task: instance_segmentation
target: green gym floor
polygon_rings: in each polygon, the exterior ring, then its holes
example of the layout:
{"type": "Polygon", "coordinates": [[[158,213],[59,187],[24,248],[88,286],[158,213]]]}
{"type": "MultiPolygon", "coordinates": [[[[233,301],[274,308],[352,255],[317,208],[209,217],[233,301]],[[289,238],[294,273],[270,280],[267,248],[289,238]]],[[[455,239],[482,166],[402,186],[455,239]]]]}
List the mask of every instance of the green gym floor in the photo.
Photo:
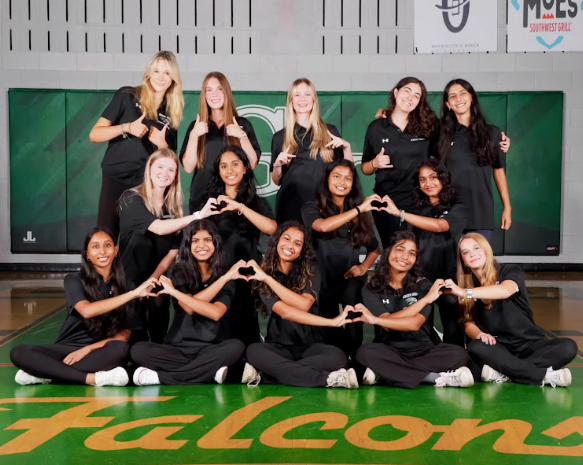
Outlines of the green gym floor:
{"type": "Polygon", "coordinates": [[[0,273],[0,461],[1,465],[110,464],[405,464],[409,465],[494,464],[583,464],[583,277],[582,273],[527,274],[527,282],[536,321],[552,337],[570,337],[576,340],[581,351],[570,366],[574,384],[569,388],[532,387],[509,383],[498,385],[479,383],[468,389],[421,387],[411,391],[370,385],[357,390],[292,388],[285,386],[206,385],[202,386],[99,387],[46,385],[20,386],[14,382],[15,369],[8,358],[11,347],[24,342],[53,342],[63,320],[65,304],[61,274],[0,273]]]}

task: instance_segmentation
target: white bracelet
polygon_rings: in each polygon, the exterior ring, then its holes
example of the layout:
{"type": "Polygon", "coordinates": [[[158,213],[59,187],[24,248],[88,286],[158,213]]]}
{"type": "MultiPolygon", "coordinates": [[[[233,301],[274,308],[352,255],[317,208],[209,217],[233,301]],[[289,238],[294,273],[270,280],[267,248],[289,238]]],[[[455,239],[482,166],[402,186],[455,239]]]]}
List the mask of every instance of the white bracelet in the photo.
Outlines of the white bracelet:
{"type": "Polygon", "coordinates": [[[196,218],[194,219],[201,220],[202,218],[202,217],[200,213],[200,211],[197,211],[192,215],[196,218]]]}

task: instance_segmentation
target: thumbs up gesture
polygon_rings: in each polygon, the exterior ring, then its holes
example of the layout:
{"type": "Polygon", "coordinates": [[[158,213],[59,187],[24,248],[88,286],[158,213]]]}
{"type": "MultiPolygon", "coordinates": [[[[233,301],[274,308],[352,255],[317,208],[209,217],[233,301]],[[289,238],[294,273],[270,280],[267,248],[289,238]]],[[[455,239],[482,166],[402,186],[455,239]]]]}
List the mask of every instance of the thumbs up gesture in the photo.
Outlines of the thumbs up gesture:
{"type": "Polygon", "coordinates": [[[245,131],[243,131],[236,120],[236,119],[233,115],[233,123],[229,124],[226,128],[227,135],[241,139],[245,137],[246,135],[245,131]]]}
{"type": "Polygon", "coordinates": [[[193,133],[198,137],[199,137],[207,133],[208,133],[208,125],[205,121],[201,121],[199,116],[197,113],[197,117],[194,125],[192,130],[191,131],[191,136],[193,133]]]}
{"type": "Polygon", "coordinates": [[[130,123],[129,133],[136,137],[141,138],[148,132],[148,128],[144,123],[143,125],[143,120],[146,116],[145,111],[139,118],[134,121],[130,123]]]}
{"type": "Polygon", "coordinates": [[[150,132],[148,137],[151,142],[159,148],[165,148],[168,146],[165,138],[167,129],[169,124],[168,122],[163,126],[162,130],[158,130],[157,128],[153,126],[150,128],[150,132]]]}

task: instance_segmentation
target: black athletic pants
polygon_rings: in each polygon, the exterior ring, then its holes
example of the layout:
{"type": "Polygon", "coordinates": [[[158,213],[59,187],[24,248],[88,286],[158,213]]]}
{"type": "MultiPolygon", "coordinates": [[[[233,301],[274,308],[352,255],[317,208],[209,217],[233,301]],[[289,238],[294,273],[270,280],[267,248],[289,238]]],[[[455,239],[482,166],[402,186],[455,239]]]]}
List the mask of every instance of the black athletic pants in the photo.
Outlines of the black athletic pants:
{"type": "Polygon", "coordinates": [[[362,346],[358,351],[356,356],[359,363],[371,369],[385,383],[395,386],[410,389],[416,387],[429,374],[454,370],[465,365],[468,360],[468,352],[459,346],[443,343],[439,344],[424,352],[409,355],[401,352],[390,346],[382,343],[369,343],[362,346]]]}
{"type": "MultiPolygon", "coordinates": [[[[343,308],[347,305],[353,306],[362,302],[361,290],[365,282],[365,277],[352,277],[341,282],[336,286],[329,289],[321,289],[318,304],[318,312],[320,316],[331,319],[337,317],[339,313],[339,304],[343,308]]],[[[323,328],[325,342],[340,348],[349,356],[354,358],[357,349],[361,346],[363,338],[363,322],[346,324],[344,328],[323,328]]]]}
{"type": "MultiPolygon", "coordinates": [[[[577,353],[577,345],[572,339],[542,339],[532,343],[525,349],[519,352],[513,351],[501,344],[487,345],[476,339],[469,343],[468,350],[472,359],[479,365],[480,372],[483,365],[487,365],[507,376],[514,382],[531,385],[541,385],[549,366],[556,370],[564,366],[573,360],[577,353]]],[[[481,373],[476,373],[473,378],[480,379],[481,373]]]]}
{"type": "Polygon", "coordinates": [[[306,347],[295,347],[272,343],[257,343],[248,347],[246,355],[248,362],[261,372],[262,382],[269,384],[282,384],[303,387],[326,387],[328,375],[332,372],[346,367],[347,359],[343,351],[336,347],[322,343],[316,343],[306,347]]]}
{"type": "Polygon", "coordinates": [[[244,343],[237,339],[231,339],[215,344],[202,345],[196,353],[187,355],[177,347],[147,342],[137,342],[131,349],[131,356],[137,365],[147,367],[157,373],[161,384],[168,385],[181,385],[202,384],[214,382],[214,376],[219,369],[224,366],[231,366],[241,359],[245,349],[244,343]]]}
{"type": "Polygon", "coordinates": [[[66,365],[62,361],[67,355],[79,349],[78,347],[56,344],[39,345],[35,344],[24,344],[16,346],[11,350],[10,355],[13,364],[18,368],[33,376],[50,379],[54,382],[62,382],[74,384],[85,384],[87,374],[102,371],[107,371],[120,366],[125,367],[129,351],[129,346],[125,341],[113,340],[108,342],[101,348],[95,350],[81,360],[72,365],[66,365]]]}
{"type": "Polygon", "coordinates": [[[129,186],[123,185],[112,179],[109,175],[102,171],[102,183],[99,201],[97,220],[97,226],[107,228],[116,239],[119,234],[119,217],[117,209],[119,199],[124,191],[136,186],[129,186]]]}

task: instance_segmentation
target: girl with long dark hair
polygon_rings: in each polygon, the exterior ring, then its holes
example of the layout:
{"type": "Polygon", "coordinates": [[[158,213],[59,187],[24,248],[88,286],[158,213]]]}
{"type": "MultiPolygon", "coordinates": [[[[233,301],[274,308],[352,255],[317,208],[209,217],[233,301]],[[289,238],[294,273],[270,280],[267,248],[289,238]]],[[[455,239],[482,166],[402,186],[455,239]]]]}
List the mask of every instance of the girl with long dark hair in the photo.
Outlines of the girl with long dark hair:
{"type": "Polygon", "coordinates": [[[474,383],[470,370],[464,366],[468,359],[468,354],[462,347],[445,343],[434,345],[433,328],[429,322],[435,300],[441,295],[445,280],[437,279],[433,284],[423,276],[419,261],[419,246],[413,232],[403,230],[395,233],[380,258],[369,283],[363,289],[363,304],[357,304],[353,310],[362,314],[357,320],[375,325],[375,337],[374,342],[361,346],[356,355],[358,362],[367,368],[363,380],[363,384],[376,384],[379,380],[390,385],[411,389],[421,383],[433,384],[437,387],[449,386],[468,387],[474,383]]]}
{"type": "Polygon", "coordinates": [[[248,159],[251,166],[254,170],[262,153],[252,125],[247,119],[238,115],[230,85],[225,75],[219,72],[211,72],[204,78],[199,101],[199,108],[196,120],[191,122],[187,130],[180,153],[180,159],[186,172],[193,173],[190,190],[189,212],[193,213],[207,196],[207,190],[212,178],[212,168],[220,151],[227,145],[241,147],[248,159]]]}
{"type": "MultiPolygon", "coordinates": [[[[159,278],[167,271],[176,257],[180,240],[178,232],[194,220],[217,214],[212,209],[213,201],[209,201],[200,211],[188,216],[183,216],[182,207],[182,194],[179,172],[179,163],[175,153],[169,149],[160,149],[149,157],[141,184],[123,193],[119,204],[120,226],[120,252],[129,287],[134,287],[149,277],[159,278]]],[[[133,332],[132,341],[151,339],[154,342],[162,342],[167,331],[169,319],[169,299],[164,295],[136,302],[130,317],[130,328],[133,332]]]]}
{"type": "MultiPolygon", "coordinates": [[[[386,211],[391,215],[409,224],[419,241],[420,263],[426,277],[430,280],[455,278],[457,266],[457,243],[466,226],[469,214],[468,207],[458,200],[448,169],[439,160],[431,158],[420,162],[415,171],[415,189],[413,193],[412,213],[400,210],[388,196],[382,198],[387,204],[386,211]]],[[[457,298],[448,293],[444,293],[437,299],[443,328],[443,342],[464,346],[464,335],[459,312],[457,298]]]]}
{"type": "Polygon", "coordinates": [[[11,350],[10,357],[14,365],[19,369],[15,379],[20,385],[56,383],[84,384],[101,386],[108,385],[122,386],[127,384],[128,376],[125,367],[129,350],[128,342],[130,335],[126,321],[126,305],[133,299],[150,295],[149,288],[155,283],[156,279],[149,279],[133,290],[125,292],[125,278],[114,236],[104,228],[97,227],[88,232],[84,241],[80,272],[67,275],[64,281],[67,309],[66,318],[54,344],[21,344],[11,350]]]}
{"type": "Polygon", "coordinates": [[[450,171],[453,184],[462,202],[468,206],[470,214],[465,230],[482,233],[490,241],[494,228],[494,205],[491,181],[493,176],[503,207],[501,230],[510,229],[511,221],[511,207],[505,170],[506,158],[500,143],[505,137],[498,127],[487,124],[476,93],[470,83],[463,79],[454,79],[448,83],[443,91],[441,113],[441,123],[438,146],[439,157],[450,171]]]}
{"type": "Polygon", "coordinates": [[[263,307],[270,315],[265,343],[256,343],[248,347],[246,354],[247,360],[242,381],[246,383],[256,383],[260,381],[307,387],[336,387],[357,388],[358,383],[353,369],[346,370],[347,358],[343,351],[336,347],[322,343],[322,338],[318,326],[338,327],[350,323],[347,310],[331,319],[318,316],[317,298],[320,287],[320,278],[315,266],[315,255],[311,245],[309,231],[300,223],[289,221],[279,226],[268,242],[261,267],[253,260],[247,263],[255,273],[249,277],[257,282],[255,288],[259,294],[263,307]]]}
{"type": "Polygon", "coordinates": [[[276,199],[276,218],[279,225],[288,220],[302,221],[301,208],[305,203],[314,199],[318,185],[328,164],[339,158],[353,159],[351,147],[349,143],[341,138],[337,128],[324,122],[320,114],[320,107],[315,87],[307,78],[301,78],[294,81],[288,90],[286,106],[285,127],[273,135],[271,149],[272,159],[271,163],[272,181],[280,187],[276,199]]]}
{"type": "MultiPolygon", "coordinates": [[[[347,305],[355,305],[362,302],[361,290],[366,280],[366,273],[379,255],[379,246],[374,234],[374,226],[369,212],[379,209],[371,204],[382,199],[375,193],[364,200],[356,168],[353,162],[345,159],[340,159],[329,164],[319,185],[315,201],[306,203],[302,208],[302,216],[305,225],[313,230],[314,243],[322,283],[319,295],[319,315],[328,318],[335,318],[339,313],[339,305],[343,308],[347,305]],[[361,248],[366,248],[366,256],[362,264],[360,260],[361,248]]],[[[344,349],[347,354],[353,356],[362,343],[362,324],[358,323],[353,325],[346,325],[344,329],[336,328],[326,331],[326,341],[344,349]]]]}
{"type": "MultiPolygon", "coordinates": [[[[218,155],[213,165],[212,176],[207,195],[216,200],[217,215],[210,220],[216,225],[221,235],[227,266],[231,266],[239,260],[260,260],[258,245],[261,233],[272,235],[277,226],[272,210],[267,201],[257,194],[255,178],[250,162],[243,150],[237,146],[225,146],[218,155]]],[[[242,340],[248,345],[260,340],[259,324],[251,291],[250,283],[239,279],[236,283],[236,291],[233,305],[223,322],[228,337],[235,337],[242,340]]]]}
{"type": "Polygon", "coordinates": [[[116,207],[121,194],[126,190],[141,183],[148,157],[157,150],[163,148],[177,149],[177,130],[182,119],[184,104],[181,82],[177,60],[173,53],[168,51],[161,51],[154,54],[144,72],[142,85],[135,87],[123,87],[118,90],[110,103],[92,129],[89,135],[90,142],[109,142],[102,164],[102,184],[99,204],[97,224],[108,229],[117,237],[119,230],[119,220],[116,207]]]}
{"type": "Polygon", "coordinates": [[[141,341],[131,348],[131,357],[140,366],[134,373],[133,380],[136,385],[170,384],[175,385],[208,383],[213,381],[222,384],[226,377],[228,368],[240,360],[246,347],[239,339],[222,339],[220,321],[229,310],[234,296],[233,279],[247,279],[239,274],[239,267],[246,267],[243,261],[237,263],[225,274],[225,264],[220,235],[214,224],[207,220],[198,220],[191,223],[184,232],[177,261],[170,270],[170,277],[161,276],[159,281],[163,289],[159,292],[173,297],[174,319],[163,344],[141,341]]]}
{"type": "Polygon", "coordinates": [[[569,386],[571,382],[571,371],[563,367],[575,358],[578,348],[574,341],[566,338],[548,339],[540,328],[535,324],[522,271],[517,265],[496,263],[491,246],[481,234],[467,233],[460,239],[457,272],[457,284],[449,278],[444,284],[458,297],[463,310],[465,332],[471,340],[467,347],[471,357],[482,369],[473,375],[483,380],[499,383],[511,381],[517,383],[533,385],[569,386]]]}

